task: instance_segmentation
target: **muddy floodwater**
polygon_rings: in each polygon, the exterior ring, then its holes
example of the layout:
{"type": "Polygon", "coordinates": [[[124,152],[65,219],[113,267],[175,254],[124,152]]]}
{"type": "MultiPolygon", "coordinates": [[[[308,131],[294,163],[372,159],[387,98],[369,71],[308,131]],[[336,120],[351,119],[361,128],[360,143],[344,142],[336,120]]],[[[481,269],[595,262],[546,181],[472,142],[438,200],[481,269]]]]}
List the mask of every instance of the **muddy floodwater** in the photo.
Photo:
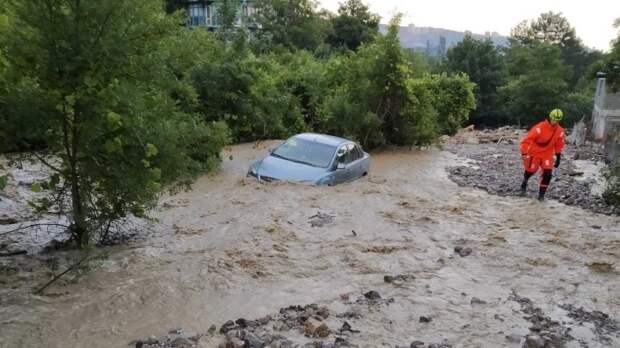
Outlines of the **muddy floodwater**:
{"type": "MultiPolygon", "coordinates": [[[[271,143],[237,145],[224,151],[221,173],[200,178],[190,191],[164,198],[143,236],[123,245],[95,250],[99,254],[77,273],[50,286],[39,296],[32,292],[66,267],[62,260],[78,258],[75,251],[61,251],[41,256],[19,255],[1,260],[0,305],[0,347],[128,347],[140,339],[163,336],[180,327],[188,335],[206,332],[214,324],[218,332],[193,341],[200,347],[215,347],[226,340],[218,331],[226,321],[242,318],[250,320],[278,314],[283,307],[317,304],[332,313],[325,321],[332,333],[323,338],[307,337],[294,329],[279,331],[298,347],[316,341],[333,342],[338,334],[348,345],[362,347],[409,347],[413,340],[455,347],[522,347],[531,335],[546,341],[547,347],[620,347],[620,219],[616,216],[601,215],[551,200],[542,203],[530,198],[494,196],[473,188],[459,187],[448,179],[445,168],[461,162],[455,155],[437,150],[390,150],[372,154],[371,174],[362,180],[333,187],[316,187],[284,183],[262,184],[245,177],[249,163],[265,155],[271,143]],[[340,330],[345,320],[354,330],[340,330]]],[[[269,330],[278,332],[278,326],[269,324],[269,330]]]]}

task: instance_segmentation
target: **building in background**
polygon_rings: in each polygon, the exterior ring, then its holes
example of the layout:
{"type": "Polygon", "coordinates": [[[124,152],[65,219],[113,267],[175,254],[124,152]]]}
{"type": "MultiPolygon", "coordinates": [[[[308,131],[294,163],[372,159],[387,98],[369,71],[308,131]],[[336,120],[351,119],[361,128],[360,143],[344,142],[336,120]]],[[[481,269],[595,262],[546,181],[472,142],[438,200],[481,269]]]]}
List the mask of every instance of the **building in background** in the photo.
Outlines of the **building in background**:
{"type": "MultiPolygon", "coordinates": [[[[188,16],[187,23],[189,27],[206,27],[213,30],[218,28],[220,24],[217,13],[220,1],[214,0],[177,0],[176,2],[177,6],[185,9],[188,16]]],[[[235,21],[235,25],[240,26],[245,25],[251,28],[256,26],[250,19],[255,13],[254,0],[232,0],[238,2],[237,13],[235,21]]]]}

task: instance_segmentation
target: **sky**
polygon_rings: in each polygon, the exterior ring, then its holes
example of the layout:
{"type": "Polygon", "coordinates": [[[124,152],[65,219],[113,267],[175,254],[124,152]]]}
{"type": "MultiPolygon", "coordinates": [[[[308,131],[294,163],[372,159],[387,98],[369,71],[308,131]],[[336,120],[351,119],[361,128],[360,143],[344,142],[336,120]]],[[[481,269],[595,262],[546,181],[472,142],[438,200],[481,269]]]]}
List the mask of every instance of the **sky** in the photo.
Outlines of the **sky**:
{"type": "MultiPolygon", "coordinates": [[[[618,30],[613,27],[614,19],[620,17],[620,0],[513,0],[509,1],[495,0],[468,0],[464,1],[452,0],[363,0],[370,8],[373,13],[379,14],[382,18],[381,23],[387,23],[394,13],[401,12],[405,15],[401,25],[413,24],[420,27],[427,26],[462,31],[468,30],[474,33],[483,34],[487,31],[509,36],[511,29],[523,20],[536,19],[541,13],[550,11],[560,12],[566,17],[586,46],[606,51],[610,50],[610,41],[616,37],[618,30]]],[[[338,4],[345,0],[318,0],[319,6],[334,12],[338,9],[338,4]]]]}

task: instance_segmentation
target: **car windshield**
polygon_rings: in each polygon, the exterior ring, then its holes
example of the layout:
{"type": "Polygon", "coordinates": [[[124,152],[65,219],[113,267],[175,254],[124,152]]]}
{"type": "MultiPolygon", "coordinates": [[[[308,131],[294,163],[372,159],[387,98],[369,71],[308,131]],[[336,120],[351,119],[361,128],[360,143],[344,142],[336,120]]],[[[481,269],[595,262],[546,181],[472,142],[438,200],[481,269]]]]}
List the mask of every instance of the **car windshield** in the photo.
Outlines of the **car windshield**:
{"type": "Polygon", "coordinates": [[[276,149],[271,155],[296,162],[324,168],[328,167],[336,150],[336,147],[312,141],[305,140],[297,138],[290,138],[283,144],[276,149]]]}

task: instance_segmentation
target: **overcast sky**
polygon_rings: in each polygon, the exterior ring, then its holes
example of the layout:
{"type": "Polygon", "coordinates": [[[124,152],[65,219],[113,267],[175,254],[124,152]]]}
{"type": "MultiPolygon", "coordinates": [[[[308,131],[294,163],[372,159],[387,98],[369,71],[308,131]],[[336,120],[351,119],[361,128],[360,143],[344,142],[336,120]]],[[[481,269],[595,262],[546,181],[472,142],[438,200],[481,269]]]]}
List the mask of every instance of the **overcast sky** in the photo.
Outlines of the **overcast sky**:
{"type": "MultiPolygon", "coordinates": [[[[577,34],[587,46],[609,51],[611,40],[616,36],[617,30],[613,28],[614,19],[620,17],[620,0],[513,0],[509,1],[493,0],[469,0],[465,1],[429,0],[363,0],[370,8],[372,12],[379,14],[382,18],[382,23],[387,23],[392,15],[397,11],[405,14],[402,25],[413,24],[417,26],[429,26],[462,31],[469,30],[473,32],[482,34],[487,31],[494,31],[504,35],[509,35],[510,29],[523,20],[530,20],[538,17],[540,13],[551,11],[562,12],[576,30],[577,34]]],[[[321,7],[335,12],[341,0],[318,0],[321,7]]]]}

